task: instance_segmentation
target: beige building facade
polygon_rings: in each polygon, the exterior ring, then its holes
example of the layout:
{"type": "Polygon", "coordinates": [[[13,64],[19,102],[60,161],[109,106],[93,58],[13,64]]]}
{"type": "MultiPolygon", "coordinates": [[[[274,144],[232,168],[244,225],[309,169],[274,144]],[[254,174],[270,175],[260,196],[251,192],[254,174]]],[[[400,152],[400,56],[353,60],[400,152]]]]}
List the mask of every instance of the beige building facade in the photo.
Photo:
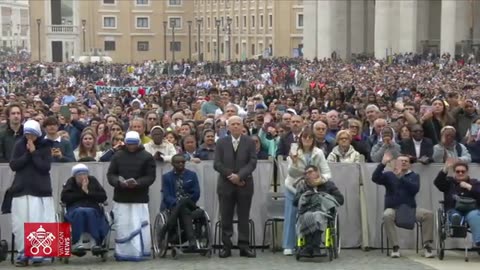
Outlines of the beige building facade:
{"type": "Polygon", "coordinates": [[[303,0],[282,1],[270,0],[90,0],[86,1],[68,0],[30,0],[30,14],[32,59],[50,62],[62,62],[71,61],[83,55],[97,53],[112,57],[114,62],[124,63],[141,62],[145,60],[165,60],[200,59],[207,61],[225,60],[238,60],[263,56],[293,56],[301,54],[303,43],[303,0]]]}
{"type": "Polygon", "coordinates": [[[31,26],[29,22],[29,0],[0,0],[1,23],[0,26],[0,47],[5,48],[9,48],[11,51],[16,52],[23,50],[30,51],[30,28],[31,26]]]}

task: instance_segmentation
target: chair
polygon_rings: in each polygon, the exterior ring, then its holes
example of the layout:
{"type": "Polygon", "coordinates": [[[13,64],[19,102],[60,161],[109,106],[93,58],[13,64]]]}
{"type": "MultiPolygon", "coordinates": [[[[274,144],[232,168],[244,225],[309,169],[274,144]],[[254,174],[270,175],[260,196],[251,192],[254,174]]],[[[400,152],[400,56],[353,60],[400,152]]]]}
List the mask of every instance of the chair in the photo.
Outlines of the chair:
{"type": "MultiPolygon", "coordinates": [[[[422,244],[423,242],[423,226],[422,222],[417,221],[415,222],[416,232],[416,252],[418,255],[419,251],[419,236],[421,239],[422,244]]],[[[381,253],[384,253],[384,222],[382,222],[381,227],[381,253]]],[[[386,255],[389,256],[389,244],[388,235],[386,238],[386,255]]]]}
{"type": "Polygon", "coordinates": [[[269,199],[267,203],[267,215],[268,219],[265,221],[264,226],[262,245],[262,252],[264,252],[265,243],[266,237],[267,227],[271,226],[272,246],[272,250],[275,254],[275,247],[276,247],[275,243],[277,232],[277,222],[284,222],[284,207],[285,203],[283,197],[284,199],[284,193],[279,193],[271,192],[269,195],[269,199]]]}
{"type": "MultiPolygon", "coordinates": [[[[217,247],[221,246],[222,245],[222,241],[221,236],[222,238],[221,220],[220,220],[216,222],[214,236],[214,242],[213,253],[215,253],[217,247]]],[[[249,218],[249,235],[250,237],[249,241],[249,245],[252,249],[255,255],[256,255],[256,245],[255,236],[256,238],[255,224],[253,220],[249,218]]],[[[232,223],[234,224],[238,224],[238,218],[235,216],[232,223]]]]}

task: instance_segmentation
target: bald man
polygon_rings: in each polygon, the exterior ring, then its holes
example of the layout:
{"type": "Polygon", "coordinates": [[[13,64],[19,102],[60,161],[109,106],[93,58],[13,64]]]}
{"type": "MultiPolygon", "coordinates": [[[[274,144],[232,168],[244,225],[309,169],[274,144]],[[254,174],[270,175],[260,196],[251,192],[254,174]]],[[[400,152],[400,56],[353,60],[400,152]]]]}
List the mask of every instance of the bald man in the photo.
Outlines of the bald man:
{"type": "Polygon", "coordinates": [[[249,216],[254,187],[252,174],[256,167],[257,159],[255,144],[251,138],[242,134],[243,122],[239,116],[233,116],[228,119],[228,128],[231,135],[218,139],[216,144],[215,153],[214,169],[219,173],[217,187],[217,191],[219,200],[222,230],[223,249],[219,253],[219,258],[226,258],[231,256],[232,243],[231,238],[233,234],[233,219],[235,211],[238,217],[238,246],[240,250],[240,256],[252,258],[256,255],[249,247],[249,216]]]}

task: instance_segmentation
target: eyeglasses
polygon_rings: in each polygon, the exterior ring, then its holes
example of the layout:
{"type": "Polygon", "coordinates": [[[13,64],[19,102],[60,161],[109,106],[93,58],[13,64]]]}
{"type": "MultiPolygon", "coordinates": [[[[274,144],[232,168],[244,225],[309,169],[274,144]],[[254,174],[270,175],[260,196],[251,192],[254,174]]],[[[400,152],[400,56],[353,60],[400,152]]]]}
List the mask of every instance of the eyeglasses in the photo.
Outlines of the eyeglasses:
{"type": "Polygon", "coordinates": [[[326,128],[322,127],[317,127],[316,130],[326,130],[326,128]]]}
{"type": "Polygon", "coordinates": [[[157,118],[148,118],[149,121],[153,121],[157,120],[157,118]]]}
{"type": "Polygon", "coordinates": [[[466,172],[466,170],[455,170],[455,173],[460,174],[465,174],[466,172]]]}
{"type": "Polygon", "coordinates": [[[112,128],[111,131],[121,131],[121,129],[117,128],[112,128]]]}
{"type": "Polygon", "coordinates": [[[122,141],[125,139],[122,137],[116,137],[118,138],[113,138],[118,141],[122,141]]]}

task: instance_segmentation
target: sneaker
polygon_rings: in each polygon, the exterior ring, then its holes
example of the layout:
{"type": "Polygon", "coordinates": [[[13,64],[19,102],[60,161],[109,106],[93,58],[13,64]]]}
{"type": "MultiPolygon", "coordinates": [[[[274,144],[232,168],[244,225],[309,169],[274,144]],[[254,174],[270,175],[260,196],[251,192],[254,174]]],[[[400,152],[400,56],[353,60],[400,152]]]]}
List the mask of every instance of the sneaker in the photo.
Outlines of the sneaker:
{"type": "Polygon", "coordinates": [[[394,246],[393,249],[392,253],[391,254],[391,258],[400,258],[399,246],[398,248],[398,246],[394,246]]]}
{"type": "Polygon", "coordinates": [[[427,258],[434,258],[435,256],[432,251],[432,249],[429,244],[426,244],[424,247],[424,257],[427,258]]]}
{"type": "Polygon", "coordinates": [[[284,249],[283,254],[286,256],[292,256],[293,254],[293,249],[284,249]]]}

